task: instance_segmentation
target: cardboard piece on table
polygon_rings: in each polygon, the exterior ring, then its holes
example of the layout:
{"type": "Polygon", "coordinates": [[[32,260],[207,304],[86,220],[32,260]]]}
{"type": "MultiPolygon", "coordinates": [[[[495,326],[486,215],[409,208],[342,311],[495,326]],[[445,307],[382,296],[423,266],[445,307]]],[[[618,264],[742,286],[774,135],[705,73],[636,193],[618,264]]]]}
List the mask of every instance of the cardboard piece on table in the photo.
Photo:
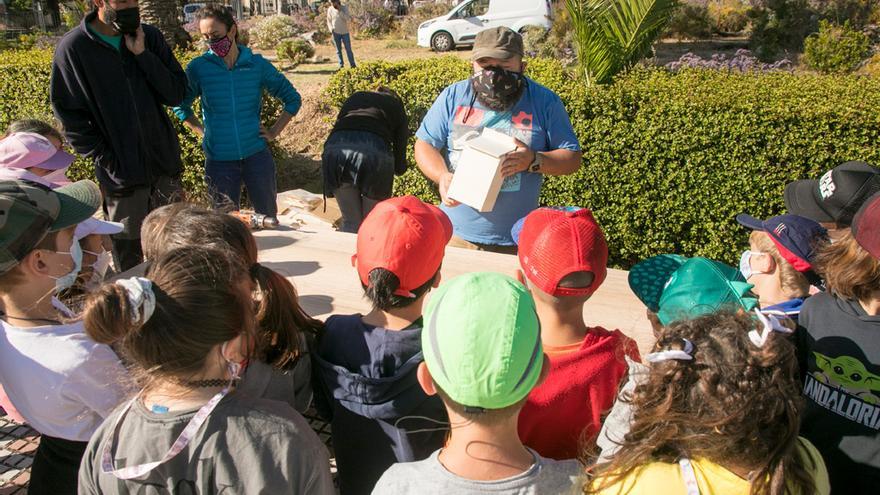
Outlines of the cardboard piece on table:
{"type": "Polygon", "coordinates": [[[286,214],[292,209],[309,212],[321,207],[323,200],[321,195],[312,193],[303,189],[296,189],[283,192],[278,194],[276,200],[279,214],[286,214]]]}
{"type": "Polygon", "coordinates": [[[516,144],[510,136],[486,127],[479,136],[466,142],[460,158],[448,191],[448,196],[481,212],[493,211],[503,180],[501,173],[501,165],[505,156],[516,149],[516,144]]]}

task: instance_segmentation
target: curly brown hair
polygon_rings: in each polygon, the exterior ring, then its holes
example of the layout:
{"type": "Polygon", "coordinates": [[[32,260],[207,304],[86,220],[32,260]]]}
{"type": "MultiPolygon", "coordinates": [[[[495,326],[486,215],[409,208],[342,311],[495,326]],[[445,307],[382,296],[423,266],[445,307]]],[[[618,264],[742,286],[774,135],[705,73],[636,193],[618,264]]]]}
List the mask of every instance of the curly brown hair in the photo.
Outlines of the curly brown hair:
{"type": "Polygon", "coordinates": [[[676,323],[661,330],[654,351],[683,347],[683,338],[694,345],[693,360],[669,360],[652,364],[644,382],[637,386],[630,401],[634,409],[631,431],[625,436],[618,452],[609,463],[596,465],[591,469],[594,479],[583,488],[586,494],[596,493],[620,482],[652,462],[676,463],[680,458],[705,459],[723,466],[735,465],[752,471],[751,494],[805,494],[815,492],[811,474],[816,462],[798,454],[801,402],[794,345],[783,334],[773,333],[761,348],[751,343],[747,333],[761,325],[749,314],[720,312],[691,320],[676,323]]]}

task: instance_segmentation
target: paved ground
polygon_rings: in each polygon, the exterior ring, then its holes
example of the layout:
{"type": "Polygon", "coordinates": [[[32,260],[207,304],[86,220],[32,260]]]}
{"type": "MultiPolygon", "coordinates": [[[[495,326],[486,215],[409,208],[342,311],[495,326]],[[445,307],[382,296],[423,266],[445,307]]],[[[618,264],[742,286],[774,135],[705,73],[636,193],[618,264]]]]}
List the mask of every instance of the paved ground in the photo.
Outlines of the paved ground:
{"type": "Polygon", "coordinates": [[[39,443],[39,434],[30,428],[13,422],[7,418],[4,411],[0,407],[0,495],[25,494],[30,477],[30,468],[34,453],[39,443]]]}

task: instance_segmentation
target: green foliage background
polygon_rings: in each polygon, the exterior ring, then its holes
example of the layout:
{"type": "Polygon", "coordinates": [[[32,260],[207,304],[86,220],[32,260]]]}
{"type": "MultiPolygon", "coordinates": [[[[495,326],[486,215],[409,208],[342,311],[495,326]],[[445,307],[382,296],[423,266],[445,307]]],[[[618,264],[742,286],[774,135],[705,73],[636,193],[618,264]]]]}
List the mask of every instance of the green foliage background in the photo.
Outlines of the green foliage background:
{"type": "MultiPolygon", "coordinates": [[[[588,87],[570,75],[554,60],[536,59],[529,61],[527,75],[558,93],[567,107],[584,152],[584,165],[576,175],[546,178],[540,199],[544,205],[577,205],[592,208],[608,237],[612,265],[626,268],[646,257],[667,252],[705,256],[734,263],[747,242],[747,234],[734,220],[735,215],[744,211],[762,218],[784,211],[783,188],[788,181],[813,177],[845,161],[859,159],[880,164],[880,80],[855,76],[778,73],[734,73],[691,69],[674,74],[660,69],[638,69],[616,79],[612,85],[588,87]]],[[[469,75],[468,63],[451,58],[395,63],[369,63],[333,76],[325,94],[329,103],[337,108],[352,91],[374,88],[379,82],[397,91],[405,101],[413,132],[442,88],[469,75]]],[[[414,194],[430,201],[437,201],[436,190],[415,167],[410,151],[411,169],[395,183],[395,194],[414,194]]]]}
{"type": "MultiPolygon", "coordinates": [[[[576,175],[547,178],[541,193],[542,205],[578,205],[592,208],[608,236],[612,265],[627,268],[640,259],[666,252],[705,256],[734,263],[747,240],[746,232],[735,223],[734,216],[743,211],[763,218],[783,211],[783,185],[792,180],[817,176],[823,171],[845,161],[857,159],[880,164],[880,80],[871,77],[780,73],[734,73],[700,70],[683,71],[673,74],[663,70],[637,69],[605,86],[587,87],[562,68],[556,60],[533,59],[527,69],[529,76],[558,93],[567,107],[584,152],[584,165],[576,175]]],[[[328,104],[336,108],[353,92],[387,84],[405,100],[413,132],[442,88],[469,75],[469,63],[450,57],[393,63],[373,62],[333,75],[324,96],[328,104]]],[[[51,53],[45,51],[3,52],[0,67],[0,130],[14,119],[27,117],[52,118],[47,93],[51,53]]],[[[198,139],[172,118],[179,129],[185,167],[185,184],[191,192],[204,191],[204,157],[198,139]]],[[[395,182],[395,194],[414,194],[436,203],[436,190],[415,167],[410,146],[410,170],[395,182]]],[[[273,122],[281,108],[274,99],[265,98],[264,122],[273,122]]],[[[88,162],[80,159],[72,169],[76,177],[94,177],[88,162]]],[[[285,150],[272,147],[277,161],[284,160],[285,150]]],[[[194,54],[179,54],[182,65],[194,54]]]]}

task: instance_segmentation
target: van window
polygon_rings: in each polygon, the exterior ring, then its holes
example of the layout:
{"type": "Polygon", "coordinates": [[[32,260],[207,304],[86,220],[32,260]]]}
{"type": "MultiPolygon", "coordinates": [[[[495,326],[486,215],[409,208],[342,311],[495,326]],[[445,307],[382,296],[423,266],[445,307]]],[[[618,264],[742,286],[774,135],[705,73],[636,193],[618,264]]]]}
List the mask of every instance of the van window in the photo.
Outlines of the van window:
{"type": "Polygon", "coordinates": [[[466,18],[480,16],[485,15],[489,8],[490,0],[474,0],[474,1],[462,8],[459,14],[461,18],[466,18]]]}

